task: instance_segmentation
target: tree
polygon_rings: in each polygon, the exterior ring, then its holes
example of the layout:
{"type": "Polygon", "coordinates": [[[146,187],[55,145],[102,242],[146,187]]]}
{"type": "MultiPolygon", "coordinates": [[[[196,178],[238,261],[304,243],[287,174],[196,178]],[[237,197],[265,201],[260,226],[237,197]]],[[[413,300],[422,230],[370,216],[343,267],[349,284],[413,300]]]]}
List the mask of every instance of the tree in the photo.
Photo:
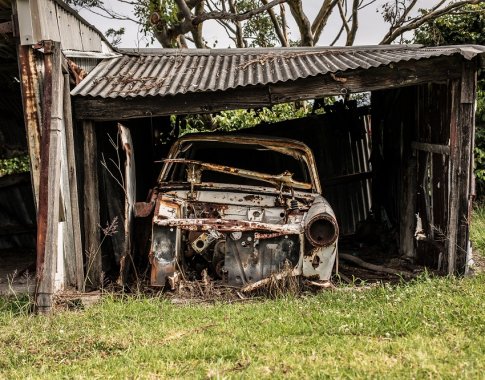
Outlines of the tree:
{"type": "Polygon", "coordinates": [[[315,46],[322,35],[331,33],[335,36],[332,45],[343,38],[346,46],[353,45],[359,26],[359,16],[364,8],[381,3],[380,11],[389,28],[380,43],[389,44],[402,37],[405,33],[416,29],[444,15],[455,13],[468,4],[480,4],[485,0],[434,0],[434,6],[425,12],[419,12],[418,5],[419,0],[337,0],[322,0],[314,19],[310,20],[303,7],[303,0],[143,0],[139,1],[127,0],[117,0],[133,7],[133,15],[123,15],[106,6],[102,0],[65,0],[76,6],[85,7],[95,13],[111,18],[136,22],[147,32],[160,42],[163,47],[188,47],[189,41],[199,48],[207,47],[203,37],[203,27],[205,22],[214,20],[220,24],[237,47],[256,46],[290,45],[315,46]],[[288,34],[288,18],[290,14],[299,30],[299,41],[290,41],[288,34]],[[329,19],[333,13],[340,19],[340,29],[331,31],[327,28],[329,19]]]}
{"type": "MultiPolygon", "coordinates": [[[[416,30],[414,36],[414,42],[432,46],[451,44],[474,44],[485,45],[485,5],[483,2],[479,4],[464,6],[458,11],[443,16],[426,23],[416,30]]],[[[477,87],[476,131],[475,148],[475,170],[478,198],[485,198],[485,73],[483,69],[479,72],[477,87]]]]}

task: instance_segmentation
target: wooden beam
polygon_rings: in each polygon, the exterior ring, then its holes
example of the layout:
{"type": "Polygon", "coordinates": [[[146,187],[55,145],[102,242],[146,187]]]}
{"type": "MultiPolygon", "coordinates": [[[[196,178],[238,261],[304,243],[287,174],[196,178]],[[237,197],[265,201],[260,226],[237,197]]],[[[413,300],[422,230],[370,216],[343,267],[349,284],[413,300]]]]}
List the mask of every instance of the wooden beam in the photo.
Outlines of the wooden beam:
{"type": "Polygon", "coordinates": [[[98,182],[98,162],[97,145],[95,125],[92,121],[83,121],[84,147],[84,228],[86,259],[86,273],[85,284],[91,288],[97,288],[101,285],[102,267],[101,242],[100,233],[100,212],[98,182]]]}
{"type": "Polygon", "coordinates": [[[71,101],[69,79],[69,74],[64,74],[63,112],[64,114],[65,136],[67,159],[67,167],[70,201],[66,206],[70,208],[70,215],[73,240],[73,246],[70,252],[65,252],[73,260],[66,260],[66,265],[72,265],[75,276],[75,282],[77,290],[82,291],[84,283],[84,274],[81,232],[81,227],[79,203],[78,190],[78,184],[76,168],[76,160],[74,142],[74,133],[72,117],[71,101]]]}
{"type": "Polygon", "coordinates": [[[189,93],[172,96],[107,98],[75,97],[74,102],[75,115],[77,119],[103,120],[118,120],[178,114],[203,113],[208,113],[231,109],[254,108],[292,101],[318,98],[326,96],[402,87],[431,82],[441,82],[451,79],[460,77],[461,58],[453,56],[398,63],[376,68],[352,70],[266,85],[249,86],[223,91],[196,93],[189,93]]]}
{"type": "Polygon", "coordinates": [[[59,159],[60,141],[59,136],[62,126],[62,81],[60,44],[49,41],[44,41],[44,88],[43,119],[41,147],[41,163],[39,185],[39,197],[37,221],[37,274],[36,301],[37,311],[41,313],[49,313],[52,308],[52,296],[54,292],[54,284],[58,251],[58,237],[60,182],[60,163],[59,159]]]}
{"type": "Polygon", "coordinates": [[[450,153],[450,147],[447,145],[435,144],[419,142],[413,141],[411,145],[414,150],[419,150],[424,151],[430,153],[434,153],[438,154],[449,155],[450,153]]]}

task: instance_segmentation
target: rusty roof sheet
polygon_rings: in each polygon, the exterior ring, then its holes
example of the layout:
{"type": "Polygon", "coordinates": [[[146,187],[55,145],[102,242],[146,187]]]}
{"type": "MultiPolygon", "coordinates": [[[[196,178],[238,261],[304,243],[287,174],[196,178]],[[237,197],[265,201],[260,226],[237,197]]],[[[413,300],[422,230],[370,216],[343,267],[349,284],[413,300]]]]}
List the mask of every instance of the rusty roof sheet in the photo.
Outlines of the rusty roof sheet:
{"type": "Polygon", "coordinates": [[[188,49],[184,50],[172,49],[143,49],[136,52],[125,50],[121,57],[104,60],[72,91],[72,95],[86,96],[106,98],[160,96],[181,94],[193,92],[221,91],[242,86],[259,85],[296,80],[318,75],[356,69],[365,69],[387,65],[398,62],[459,54],[468,59],[485,52],[485,47],[470,45],[435,47],[430,48],[416,45],[390,45],[384,46],[350,47],[279,48],[265,49],[188,49]]]}

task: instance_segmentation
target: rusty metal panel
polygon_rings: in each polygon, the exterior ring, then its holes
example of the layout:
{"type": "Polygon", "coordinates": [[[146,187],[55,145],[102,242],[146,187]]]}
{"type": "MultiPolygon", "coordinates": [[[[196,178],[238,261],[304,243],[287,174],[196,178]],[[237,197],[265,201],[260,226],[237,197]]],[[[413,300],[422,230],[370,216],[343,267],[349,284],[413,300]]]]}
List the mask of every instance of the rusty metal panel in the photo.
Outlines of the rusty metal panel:
{"type": "Polygon", "coordinates": [[[223,91],[241,86],[260,85],[290,81],[313,76],[342,71],[383,66],[398,62],[459,54],[468,59],[476,55],[485,53],[485,47],[477,46],[458,46],[427,48],[415,45],[398,45],[392,46],[346,47],[339,48],[333,47],[252,49],[162,49],[141,49],[136,52],[125,50],[122,57],[103,61],[72,91],[72,95],[99,97],[103,98],[161,96],[210,91],[223,91]]]}

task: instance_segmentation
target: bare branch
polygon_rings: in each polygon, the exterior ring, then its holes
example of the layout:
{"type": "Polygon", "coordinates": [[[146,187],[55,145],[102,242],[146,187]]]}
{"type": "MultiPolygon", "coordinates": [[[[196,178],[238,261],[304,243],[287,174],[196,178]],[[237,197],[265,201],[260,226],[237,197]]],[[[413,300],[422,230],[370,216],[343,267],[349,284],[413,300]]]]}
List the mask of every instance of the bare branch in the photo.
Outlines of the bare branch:
{"type": "Polygon", "coordinates": [[[352,13],[351,17],[352,19],[352,26],[349,33],[348,33],[346,42],[346,46],[350,46],[354,43],[356,35],[358,28],[358,12],[359,0],[353,0],[352,13]]]}
{"type": "Polygon", "coordinates": [[[289,40],[287,30],[288,30],[287,25],[286,13],[285,4],[280,4],[280,14],[282,26],[281,26],[284,36],[286,42],[287,40],[288,46],[290,41],[289,40]]]}
{"type": "Polygon", "coordinates": [[[334,46],[340,38],[344,30],[344,26],[342,25],[338,33],[334,39],[330,44],[330,46],[334,46]]]}
{"type": "Polygon", "coordinates": [[[343,0],[339,0],[338,2],[338,6],[339,12],[342,22],[342,27],[346,30],[347,36],[350,32],[350,27],[346,16],[345,11],[343,7],[343,0]]]}
{"type": "Polygon", "coordinates": [[[324,29],[331,14],[338,1],[339,0],[324,0],[324,1],[317,15],[312,24],[311,29],[314,35],[314,39],[315,43],[317,43],[323,30],[324,29]]]}

